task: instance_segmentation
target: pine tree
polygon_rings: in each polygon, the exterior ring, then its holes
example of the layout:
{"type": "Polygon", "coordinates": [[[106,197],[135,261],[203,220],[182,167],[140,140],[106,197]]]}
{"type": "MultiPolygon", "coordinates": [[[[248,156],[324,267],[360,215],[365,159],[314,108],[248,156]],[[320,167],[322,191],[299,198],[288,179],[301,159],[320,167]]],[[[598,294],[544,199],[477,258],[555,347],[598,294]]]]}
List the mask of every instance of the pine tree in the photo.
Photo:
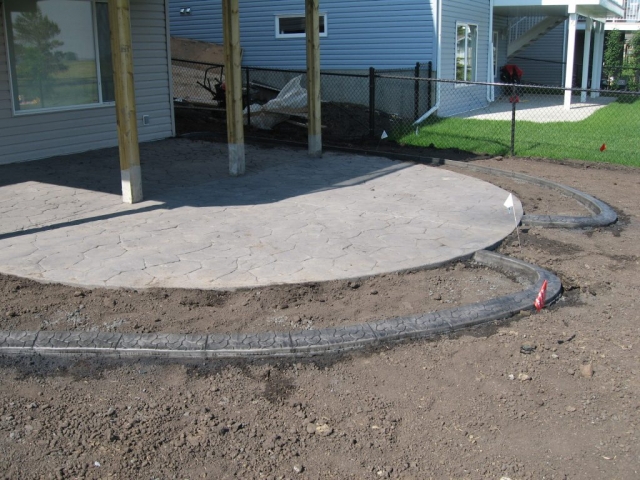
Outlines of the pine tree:
{"type": "Polygon", "coordinates": [[[13,28],[17,61],[16,69],[19,77],[30,82],[32,88],[24,92],[29,96],[35,97],[39,95],[42,107],[44,107],[44,98],[51,89],[51,77],[56,73],[63,71],[69,68],[63,63],[64,53],[58,50],[64,43],[56,38],[61,32],[59,26],[42,13],[41,9],[37,8],[36,12],[25,12],[19,15],[14,21],[13,28]]]}

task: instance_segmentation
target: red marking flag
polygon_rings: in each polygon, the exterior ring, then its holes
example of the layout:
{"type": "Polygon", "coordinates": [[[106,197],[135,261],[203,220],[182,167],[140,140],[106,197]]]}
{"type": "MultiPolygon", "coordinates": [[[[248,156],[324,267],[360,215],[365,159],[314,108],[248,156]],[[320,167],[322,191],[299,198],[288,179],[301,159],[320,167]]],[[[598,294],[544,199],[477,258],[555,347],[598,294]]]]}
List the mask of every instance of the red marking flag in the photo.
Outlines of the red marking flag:
{"type": "Polygon", "coordinates": [[[600,150],[602,153],[605,149],[606,151],[606,145],[604,142],[600,148],[600,150]]]}
{"type": "Polygon", "coordinates": [[[542,285],[540,290],[534,302],[534,306],[538,312],[545,306],[546,294],[547,287],[548,283],[546,279],[542,285]]]}

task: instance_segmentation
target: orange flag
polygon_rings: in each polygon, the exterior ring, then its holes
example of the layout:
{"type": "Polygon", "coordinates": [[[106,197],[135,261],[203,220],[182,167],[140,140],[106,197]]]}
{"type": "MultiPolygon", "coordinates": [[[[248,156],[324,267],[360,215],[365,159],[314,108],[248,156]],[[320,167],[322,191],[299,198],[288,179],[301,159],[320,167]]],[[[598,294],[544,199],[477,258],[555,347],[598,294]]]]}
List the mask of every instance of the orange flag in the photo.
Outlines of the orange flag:
{"type": "Polygon", "coordinates": [[[544,308],[546,297],[546,292],[548,283],[546,279],[543,283],[539,292],[536,299],[535,298],[534,306],[538,312],[543,308],[544,308]]]}

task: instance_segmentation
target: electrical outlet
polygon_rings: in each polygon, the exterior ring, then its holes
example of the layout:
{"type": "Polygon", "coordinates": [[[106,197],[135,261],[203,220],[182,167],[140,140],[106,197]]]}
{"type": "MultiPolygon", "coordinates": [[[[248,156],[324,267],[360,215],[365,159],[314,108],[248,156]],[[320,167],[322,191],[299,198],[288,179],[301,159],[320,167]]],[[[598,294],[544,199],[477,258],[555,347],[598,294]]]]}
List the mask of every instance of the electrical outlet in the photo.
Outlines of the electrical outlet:
{"type": "Polygon", "coordinates": [[[143,115],[142,118],[142,125],[149,125],[150,123],[150,116],[148,115],[143,115]]]}

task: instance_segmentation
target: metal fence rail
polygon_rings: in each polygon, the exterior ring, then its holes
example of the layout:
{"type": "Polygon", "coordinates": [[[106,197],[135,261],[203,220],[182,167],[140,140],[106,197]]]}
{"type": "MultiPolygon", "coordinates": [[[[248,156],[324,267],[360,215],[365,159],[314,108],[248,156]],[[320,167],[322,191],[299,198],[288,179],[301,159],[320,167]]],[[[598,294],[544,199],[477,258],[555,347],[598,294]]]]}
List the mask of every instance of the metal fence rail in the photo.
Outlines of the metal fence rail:
{"type": "MultiPolygon", "coordinates": [[[[640,92],[627,90],[569,89],[558,87],[434,79],[435,74],[430,63],[405,69],[352,71],[325,71],[321,72],[322,129],[323,141],[329,144],[353,144],[357,142],[383,151],[387,145],[462,150],[477,153],[611,161],[640,165],[640,92]],[[565,96],[571,100],[570,108],[565,107],[565,96]]],[[[274,139],[306,141],[306,71],[242,67],[245,117],[248,136],[260,136],[274,139]]],[[[211,125],[224,129],[224,67],[219,65],[173,60],[175,106],[182,120],[189,119],[189,109],[205,109],[212,117],[211,125]]]]}

